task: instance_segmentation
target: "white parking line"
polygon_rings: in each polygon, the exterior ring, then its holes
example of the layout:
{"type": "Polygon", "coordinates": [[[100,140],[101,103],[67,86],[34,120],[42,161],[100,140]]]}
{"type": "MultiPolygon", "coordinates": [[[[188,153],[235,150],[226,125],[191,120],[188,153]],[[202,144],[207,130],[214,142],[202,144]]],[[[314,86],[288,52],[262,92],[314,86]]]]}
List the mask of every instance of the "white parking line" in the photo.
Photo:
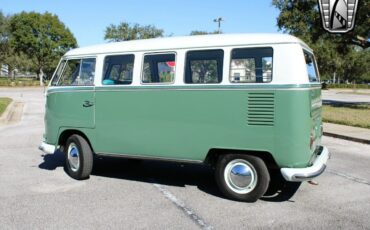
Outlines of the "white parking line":
{"type": "Polygon", "coordinates": [[[179,199],[169,191],[166,189],[161,185],[154,183],[153,185],[169,200],[174,204],[189,217],[199,226],[203,229],[207,230],[214,229],[213,226],[212,226],[208,224],[198,215],[194,212],[191,208],[187,207],[185,203],[179,199]]]}
{"type": "Polygon", "coordinates": [[[363,179],[359,178],[349,175],[345,174],[335,170],[327,169],[327,173],[328,172],[335,175],[340,176],[353,181],[358,183],[367,184],[365,185],[370,185],[370,182],[363,179]]]}

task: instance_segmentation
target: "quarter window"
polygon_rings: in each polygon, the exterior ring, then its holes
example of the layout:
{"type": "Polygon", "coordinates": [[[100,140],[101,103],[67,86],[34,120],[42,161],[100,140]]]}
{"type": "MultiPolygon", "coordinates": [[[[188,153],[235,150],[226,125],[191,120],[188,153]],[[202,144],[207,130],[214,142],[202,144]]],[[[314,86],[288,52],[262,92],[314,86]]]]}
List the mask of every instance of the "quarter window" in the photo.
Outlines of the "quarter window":
{"type": "Polygon", "coordinates": [[[318,81],[318,77],[316,65],[314,60],[314,56],[313,55],[309,53],[304,51],[304,54],[306,65],[309,81],[310,82],[316,82],[318,81]]]}
{"type": "Polygon", "coordinates": [[[258,83],[271,82],[272,77],[273,52],[272,48],[245,48],[241,49],[235,49],[232,51],[232,55],[230,67],[230,82],[235,83],[258,83]]]}
{"type": "Polygon", "coordinates": [[[104,73],[103,78],[103,85],[127,84],[132,84],[133,75],[134,57],[134,55],[115,55],[113,56],[107,56],[104,61],[104,65],[103,70],[104,73]]]}
{"type": "Polygon", "coordinates": [[[206,84],[219,83],[222,81],[223,63],[223,58],[224,54],[223,50],[209,50],[205,51],[189,51],[186,56],[185,83],[192,84],[202,84],[200,83],[206,84]]]}
{"type": "Polygon", "coordinates": [[[144,60],[142,83],[170,83],[174,81],[175,75],[175,65],[176,67],[175,58],[175,54],[156,54],[154,55],[145,55],[144,60]]]}

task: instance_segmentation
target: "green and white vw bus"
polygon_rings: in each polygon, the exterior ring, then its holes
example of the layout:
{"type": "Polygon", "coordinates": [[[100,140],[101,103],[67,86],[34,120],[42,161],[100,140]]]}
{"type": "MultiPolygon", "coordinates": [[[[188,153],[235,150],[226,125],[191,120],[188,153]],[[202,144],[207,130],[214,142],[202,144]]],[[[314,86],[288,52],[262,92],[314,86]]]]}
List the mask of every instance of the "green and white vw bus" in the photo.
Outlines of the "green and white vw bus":
{"type": "Polygon", "coordinates": [[[50,154],[59,149],[65,153],[67,170],[70,176],[76,179],[87,179],[91,172],[95,156],[119,157],[208,164],[214,166],[216,179],[220,189],[229,198],[246,201],[254,201],[264,195],[270,183],[279,175],[287,181],[299,182],[312,179],[324,172],[330,152],[320,144],[322,133],[321,108],[321,92],[318,73],[312,50],[300,40],[292,36],[280,34],[236,34],[232,35],[211,35],[163,38],[112,43],[70,50],[62,58],[46,92],[45,134],[40,149],[50,154]]]}

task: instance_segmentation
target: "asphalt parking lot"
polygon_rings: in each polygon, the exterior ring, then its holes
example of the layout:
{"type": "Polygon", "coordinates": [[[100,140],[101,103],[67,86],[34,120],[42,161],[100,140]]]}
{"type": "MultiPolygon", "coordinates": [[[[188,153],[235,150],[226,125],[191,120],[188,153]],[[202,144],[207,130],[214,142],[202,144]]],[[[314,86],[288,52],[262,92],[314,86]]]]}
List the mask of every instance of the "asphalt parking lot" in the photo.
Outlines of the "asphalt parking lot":
{"type": "Polygon", "coordinates": [[[266,197],[254,203],[235,202],[224,198],[218,191],[210,169],[202,166],[147,161],[141,162],[122,160],[100,160],[89,181],[76,181],[67,176],[63,169],[64,159],[60,152],[50,155],[44,155],[38,148],[43,132],[44,97],[41,89],[8,89],[0,88],[0,96],[9,96],[24,103],[22,120],[15,124],[0,126],[0,229],[200,229],[248,229],[252,228],[265,229],[370,229],[370,146],[358,143],[327,137],[323,137],[323,144],[327,146],[332,154],[327,170],[323,175],[315,180],[319,185],[302,183],[297,192],[292,196],[266,197]]]}
{"type": "Polygon", "coordinates": [[[357,90],[349,89],[331,89],[327,90],[322,90],[322,96],[324,103],[330,104],[333,103],[346,103],[365,104],[370,104],[370,90],[368,89],[355,89],[357,90]]]}

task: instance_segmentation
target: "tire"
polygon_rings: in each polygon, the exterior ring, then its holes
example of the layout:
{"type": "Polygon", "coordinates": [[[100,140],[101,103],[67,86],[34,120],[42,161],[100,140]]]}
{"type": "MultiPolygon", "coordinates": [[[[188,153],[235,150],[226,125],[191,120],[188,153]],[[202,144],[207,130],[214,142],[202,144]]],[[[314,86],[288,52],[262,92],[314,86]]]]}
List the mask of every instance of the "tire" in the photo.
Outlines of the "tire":
{"type": "Polygon", "coordinates": [[[264,195],[269,185],[270,179],[269,172],[264,161],[260,158],[254,156],[239,154],[228,154],[224,155],[220,155],[217,162],[215,174],[217,184],[222,193],[227,197],[234,200],[249,202],[254,202],[264,195]]]}
{"type": "Polygon", "coordinates": [[[275,171],[270,172],[271,178],[268,190],[267,190],[262,199],[268,201],[286,201],[291,199],[299,188],[301,184],[301,182],[290,182],[285,180],[281,174],[280,171],[277,170],[275,171]]]}
{"type": "Polygon", "coordinates": [[[66,168],[66,172],[73,178],[77,180],[81,180],[89,178],[92,170],[93,164],[93,153],[91,148],[88,142],[82,137],[79,135],[75,134],[68,137],[66,145],[64,150],[65,152],[66,162],[65,166],[66,168]]]}
{"type": "Polygon", "coordinates": [[[282,189],[285,185],[287,181],[284,179],[280,172],[280,169],[270,170],[270,181],[269,186],[264,196],[272,196],[281,191],[282,189]]]}

